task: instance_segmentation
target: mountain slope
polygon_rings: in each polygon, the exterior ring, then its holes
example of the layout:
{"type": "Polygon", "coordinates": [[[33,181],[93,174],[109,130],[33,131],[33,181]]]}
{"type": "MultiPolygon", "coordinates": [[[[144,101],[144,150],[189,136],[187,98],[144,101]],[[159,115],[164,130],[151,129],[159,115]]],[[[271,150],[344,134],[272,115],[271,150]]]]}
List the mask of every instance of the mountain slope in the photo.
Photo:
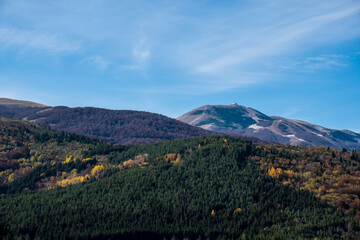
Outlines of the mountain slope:
{"type": "Polygon", "coordinates": [[[347,216],[317,199],[311,194],[286,187],[262,172],[247,159],[253,147],[250,142],[234,138],[208,137],[163,142],[144,146],[132,147],[120,153],[114,151],[111,161],[124,166],[129,158],[136,159],[139,155],[144,156],[142,163],[112,170],[105,176],[98,180],[51,190],[10,196],[0,198],[0,235],[9,239],[137,239],[185,239],[240,239],[326,239],[353,238],[359,229],[347,216]]]}
{"type": "Polygon", "coordinates": [[[28,101],[17,100],[6,98],[0,98],[0,105],[4,106],[19,107],[48,107],[46,105],[34,102],[28,101]]]}
{"type": "Polygon", "coordinates": [[[252,108],[232,104],[230,105],[206,105],[195,109],[181,116],[177,119],[186,123],[206,129],[218,132],[231,133],[256,137],[262,140],[284,144],[307,146],[321,145],[339,149],[343,148],[360,150],[360,134],[346,130],[335,130],[308,123],[303,121],[287,119],[280,117],[268,116],[252,108]]]}
{"type": "Polygon", "coordinates": [[[29,121],[44,125],[48,125],[53,129],[71,132],[97,138],[104,141],[115,144],[122,144],[133,145],[151,143],[166,140],[179,139],[197,136],[207,136],[217,134],[212,132],[205,130],[159,114],[139,111],[121,110],[112,110],[89,107],[82,108],[56,107],[27,107],[18,107],[6,104],[2,106],[0,102],[0,117],[4,117],[29,121]]]}
{"type": "Polygon", "coordinates": [[[104,144],[96,140],[93,140],[87,137],[69,133],[56,131],[25,121],[23,121],[0,118],[0,194],[17,193],[30,190],[45,189],[56,187],[69,180],[68,176],[73,176],[79,179],[90,172],[96,163],[96,158],[83,158],[84,154],[89,152],[89,150],[104,144]],[[76,169],[76,176],[71,171],[76,169]]]}

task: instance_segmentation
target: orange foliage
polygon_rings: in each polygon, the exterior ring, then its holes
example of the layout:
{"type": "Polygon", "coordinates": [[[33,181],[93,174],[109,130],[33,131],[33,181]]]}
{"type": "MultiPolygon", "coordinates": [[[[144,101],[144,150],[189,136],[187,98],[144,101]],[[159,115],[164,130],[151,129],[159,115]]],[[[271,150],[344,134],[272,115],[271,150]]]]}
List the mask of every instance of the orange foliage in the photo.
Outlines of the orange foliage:
{"type": "Polygon", "coordinates": [[[242,209],[240,208],[238,208],[234,210],[233,215],[238,214],[236,213],[241,213],[242,211],[242,209]]]}
{"type": "Polygon", "coordinates": [[[274,177],[278,179],[280,179],[282,177],[283,173],[282,169],[280,168],[275,169],[273,166],[272,168],[268,170],[268,174],[272,177],[274,177]]]}

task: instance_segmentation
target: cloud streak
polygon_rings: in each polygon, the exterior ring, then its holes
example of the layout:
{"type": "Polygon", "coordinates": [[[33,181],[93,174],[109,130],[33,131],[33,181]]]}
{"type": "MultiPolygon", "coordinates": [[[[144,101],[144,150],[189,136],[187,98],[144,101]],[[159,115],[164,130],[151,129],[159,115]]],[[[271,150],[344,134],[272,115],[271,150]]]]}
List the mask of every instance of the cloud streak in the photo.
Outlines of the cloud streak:
{"type": "Polygon", "coordinates": [[[81,42],[72,42],[65,39],[56,34],[48,34],[40,32],[23,30],[18,29],[14,28],[4,27],[0,27],[0,42],[2,42],[4,47],[14,47],[19,48],[25,50],[32,51],[30,50],[45,52],[50,54],[65,53],[72,53],[76,52],[80,50],[82,46],[81,42]]]}
{"type": "MultiPolygon", "coordinates": [[[[245,62],[253,60],[253,59],[266,57],[274,55],[280,55],[286,51],[296,51],[297,48],[316,40],[323,33],[331,34],[331,32],[323,28],[335,22],[354,15],[360,13],[360,6],[337,10],[336,11],[309,18],[310,19],[299,19],[301,22],[293,21],[296,22],[287,25],[279,26],[276,23],[274,26],[263,29],[255,30],[256,31],[252,34],[256,36],[253,40],[242,45],[238,46],[236,50],[232,48],[222,50],[230,53],[214,57],[217,59],[199,65],[195,67],[195,72],[201,74],[209,74],[220,73],[236,65],[240,65],[245,62]]],[[[229,41],[233,41],[231,38],[229,41]]]]}

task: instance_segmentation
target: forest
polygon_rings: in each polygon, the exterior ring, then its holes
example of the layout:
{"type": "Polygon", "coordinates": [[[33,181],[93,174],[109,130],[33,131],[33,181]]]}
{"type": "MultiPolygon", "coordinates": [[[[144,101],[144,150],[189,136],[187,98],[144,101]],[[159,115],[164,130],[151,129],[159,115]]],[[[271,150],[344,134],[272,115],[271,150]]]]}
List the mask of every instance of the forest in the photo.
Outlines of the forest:
{"type": "Polygon", "coordinates": [[[0,194],[13,193],[19,193],[25,191],[39,189],[49,189],[61,185],[61,181],[74,177],[83,180],[81,177],[89,178],[91,175],[91,171],[97,163],[96,159],[88,157],[84,157],[91,147],[104,144],[94,139],[79,135],[69,133],[50,130],[49,128],[43,127],[23,121],[0,118],[0,194]]]}
{"type": "Polygon", "coordinates": [[[148,112],[124,110],[111,110],[91,107],[77,108],[72,108],[60,106],[43,108],[33,107],[9,107],[0,105],[0,117],[16,119],[26,119],[37,123],[43,125],[51,126],[52,129],[70,132],[97,138],[103,141],[114,144],[136,145],[145,144],[167,140],[188,138],[198,136],[207,136],[214,135],[215,133],[196,127],[189,125],[171,118],[166,117],[162,115],[148,112]]]}
{"type": "Polygon", "coordinates": [[[1,196],[0,201],[0,238],[7,239],[145,239],[151,238],[174,239],[316,239],[356,239],[360,232],[359,209],[359,152],[331,149],[324,147],[304,147],[262,144],[254,144],[250,141],[228,136],[210,136],[168,141],[138,146],[113,145],[79,135],[55,131],[28,122],[5,119],[0,119],[1,196]]]}
{"type": "Polygon", "coordinates": [[[269,175],[277,179],[285,185],[295,189],[314,193],[316,197],[320,198],[321,200],[339,208],[346,214],[355,213],[354,221],[358,222],[360,218],[360,154],[355,151],[349,151],[344,148],[341,150],[332,149],[322,146],[308,147],[277,145],[259,145],[254,148],[253,153],[250,159],[260,166],[263,171],[267,171],[269,175]]]}

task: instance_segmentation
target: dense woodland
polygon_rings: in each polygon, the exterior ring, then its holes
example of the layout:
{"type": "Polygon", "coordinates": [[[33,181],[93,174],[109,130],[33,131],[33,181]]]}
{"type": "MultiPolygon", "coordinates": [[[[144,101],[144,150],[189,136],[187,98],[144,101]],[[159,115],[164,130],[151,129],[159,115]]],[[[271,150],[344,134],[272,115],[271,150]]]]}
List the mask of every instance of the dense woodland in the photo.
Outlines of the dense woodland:
{"type": "Polygon", "coordinates": [[[256,162],[265,171],[270,175],[282,182],[284,185],[289,186],[297,190],[312,192],[323,201],[337,207],[342,210],[347,214],[356,213],[354,221],[360,221],[360,154],[355,151],[347,151],[345,148],[341,150],[331,149],[327,147],[320,146],[314,147],[287,146],[281,145],[257,145],[250,159],[256,162]]]}
{"type": "Polygon", "coordinates": [[[342,237],[355,238],[359,225],[332,206],[322,202],[310,193],[295,190],[280,183],[275,179],[262,171],[248,158],[255,149],[251,142],[233,138],[217,137],[206,137],[164,142],[149,145],[118,149],[105,145],[94,145],[90,152],[96,153],[109,153],[106,163],[102,166],[108,170],[93,176],[86,182],[45,191],[23,193],[19,195],[9,195],[0,199],[0,228],[4,237],[10,239],[15,237],[48,239],[129,238],[173,238],[199,238],[229,238],[258,239],[274,237],[279,239],[292,238],[302,238],[327,237],[336,239],[342,237]]]}
{"type": "Polygon", "coordinates": [[[15,119],[24,119],[37,122],[38,124],[50,126],[52,129],[65,131],[97,138],[106,142],[114,144],[137,145],[175,139],[180,139],[198,136],[207,136],[214,135],[215,133],[169,118],[159,114],[139,111],[121,110],[112,110],[89,107],[82,108],[54,107],[41,108],[33,107],[9,107],[0,105],[0,117],[5,117],[15,119]]]}
{"type": "Polygon", "coordinates": [[[360,154],[354,151],[338,150],[321,147],[303,147],[253,144],[249,141],[224,136],[202,137],[169,141],[139,146],[110,145],[84,136],[55,131],[23,121],[0,119],[0,175],[1,179],[0,216],[0,239],[106,239],[131,238],[136,239],[167,238],[254,239],[324,239],[356,239],[360,233],[359,208],[359,192],[360,154]]]}

